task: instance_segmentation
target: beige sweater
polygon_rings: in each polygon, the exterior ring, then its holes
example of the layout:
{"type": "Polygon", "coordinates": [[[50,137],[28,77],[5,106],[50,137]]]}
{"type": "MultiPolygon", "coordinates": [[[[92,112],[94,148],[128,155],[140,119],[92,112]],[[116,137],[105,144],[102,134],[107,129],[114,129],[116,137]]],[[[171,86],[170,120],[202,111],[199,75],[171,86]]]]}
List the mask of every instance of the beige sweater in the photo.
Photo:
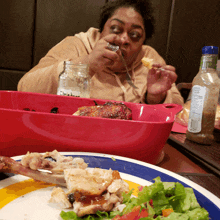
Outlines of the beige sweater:
{"type": "MultiPolygon", "coordinates": [[[[77,58],[87,55],[91,52],[97,42],[100,38],[100,34],[97,29],[91,28],[85,33],[81,33],[66,38],[55,46],[41,59],[39,63],[22,77],[18,84],[18,91],[34,92],[41,93],[56,94],[57,92],[58,81],[59,75],[63,69],[64,61],[72,59],[73,61],[77,62],[77,58]]],[[[140,102],[145,103],[145,96],[147,89],[147,80],[148,68],[144,67],[141,62],[141,59],[145,56],[153,59],[155,63],[165,64],[165,62],[161,56],[150,46],[143,45],[142,49],[130,70],[134,84],[139,88],[135,89],[129,85],[123,76],[124,72],[116,74],[114,72],[104,73],[96,73],[91,79],[91,89],[90,98],[95,98],[131,102],[139,103],[140,102]]],[[[164,103],[174,103],[183,105],[183,99],[176,87],[174,83],[171,89],[167,92],[167,96],[164,103]]]]}

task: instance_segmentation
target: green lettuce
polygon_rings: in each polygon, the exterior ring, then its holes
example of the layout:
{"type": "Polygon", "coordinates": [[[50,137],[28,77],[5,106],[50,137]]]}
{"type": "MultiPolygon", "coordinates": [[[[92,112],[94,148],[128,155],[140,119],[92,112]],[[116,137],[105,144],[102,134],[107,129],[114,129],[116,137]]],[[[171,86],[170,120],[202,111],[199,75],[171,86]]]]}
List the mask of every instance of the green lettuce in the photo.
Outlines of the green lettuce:
{"type": "Polygon", "coordinates": [[[209,213],[203,208],[197,208],[191,211],[189,211],[185,213],[180,213],[174,212],[172,213],[167,217],[158,216],[156,219],[153,220],[178,220],[176,219],[181,220],[209,220],[209,213]]]}
{"type": "Polygon", "coordinates": [[[113,218],[118,214],[120,213],[119,211],[113,212],[108,213],[106,212],[97,211],[95,215],[89,215],[82,218],[77,216],[75,212],[71,211],[66,212],[62,211],[61,211],[60,215],[63,220],[83,220],[81,219],[86,220],[104,220],[102,219],[108,220],[109,218],[109,220],[113,218]]]}

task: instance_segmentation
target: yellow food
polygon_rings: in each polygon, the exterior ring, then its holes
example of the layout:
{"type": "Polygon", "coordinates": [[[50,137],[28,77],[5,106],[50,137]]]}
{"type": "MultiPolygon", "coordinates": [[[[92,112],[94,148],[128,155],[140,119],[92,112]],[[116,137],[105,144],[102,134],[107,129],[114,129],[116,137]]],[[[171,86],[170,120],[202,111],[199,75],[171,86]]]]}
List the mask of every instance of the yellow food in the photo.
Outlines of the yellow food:
{"type": "Polygon", "coordinates": [[[143,60],[141,60],[144,66],[149,67],[147,68],[151,69],[153,64],[153,59],[152,59],[145,57],[143,58],[141,59],[143,60]]]}

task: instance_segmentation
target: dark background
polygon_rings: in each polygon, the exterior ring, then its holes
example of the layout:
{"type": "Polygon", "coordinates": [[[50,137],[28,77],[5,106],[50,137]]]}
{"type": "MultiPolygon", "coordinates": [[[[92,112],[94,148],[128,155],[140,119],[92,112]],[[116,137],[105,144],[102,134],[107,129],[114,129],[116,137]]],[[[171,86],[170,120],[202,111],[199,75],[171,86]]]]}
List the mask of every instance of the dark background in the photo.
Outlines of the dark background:
{"type": "MultiPolygon", "coordinates": [[[[29,70],[55,45],[67,36],[83,31],[87,31],[89,27],[98,27],[99,10],[106,0],[6,0],[0,0],[0,90],[16,90],[19,79],[29,70]]],[[[214,45],[220,47],[220,0],[152,0],[153,6],[155,7],[156,31],[152,39],[146,43],[155,48],[166,61],[167,63],[176,67],[176,71],[178,75],[177,83],[182,82],[191,82],[198,71],[200,60],[202,47],[206,45],[214,45]]]]}

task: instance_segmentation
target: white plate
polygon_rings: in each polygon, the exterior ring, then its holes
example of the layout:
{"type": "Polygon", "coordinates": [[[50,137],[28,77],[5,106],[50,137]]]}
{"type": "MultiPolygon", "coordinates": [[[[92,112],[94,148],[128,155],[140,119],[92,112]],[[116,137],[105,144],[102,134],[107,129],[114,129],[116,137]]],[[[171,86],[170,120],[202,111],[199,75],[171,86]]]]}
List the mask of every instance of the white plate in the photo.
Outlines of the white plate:
{"type": "MultiPolygon", "coordinates": [[[[173,182],[179,182],[185,186],[193,188],[198,201],[202,207],[204,207],[210,214],[210,218],[213,220],[219,219],[220,207],[220,199],[199,185],[172,172],[147,163],[136,160],[118,156],[104,154],[73,152],[75,153],[67,152],[61,152],[62,155],[71,156],[78,156],[84,159],[86,163],[88,163],[89,167],[97,167],[105,169],[111,168],[120,172],[123,179],[129,183],[130,188],[135,188],[137,193],[137,187],[140,185],[150,185],[157,176],[160,176],[162,181],[173,182]]],[[[0,220],[40,220],[51,220],[60,219],[59,215],[61,210],[59,208],[51,206],[48,202],[53,185],[35,182],[31,179],[20,175],[17,175],[0,181],[0,193],[1,197],[0,202],[0,220]]],[[[12,158],[16,160],[20,160],[22,156],[12,158]]]]}

